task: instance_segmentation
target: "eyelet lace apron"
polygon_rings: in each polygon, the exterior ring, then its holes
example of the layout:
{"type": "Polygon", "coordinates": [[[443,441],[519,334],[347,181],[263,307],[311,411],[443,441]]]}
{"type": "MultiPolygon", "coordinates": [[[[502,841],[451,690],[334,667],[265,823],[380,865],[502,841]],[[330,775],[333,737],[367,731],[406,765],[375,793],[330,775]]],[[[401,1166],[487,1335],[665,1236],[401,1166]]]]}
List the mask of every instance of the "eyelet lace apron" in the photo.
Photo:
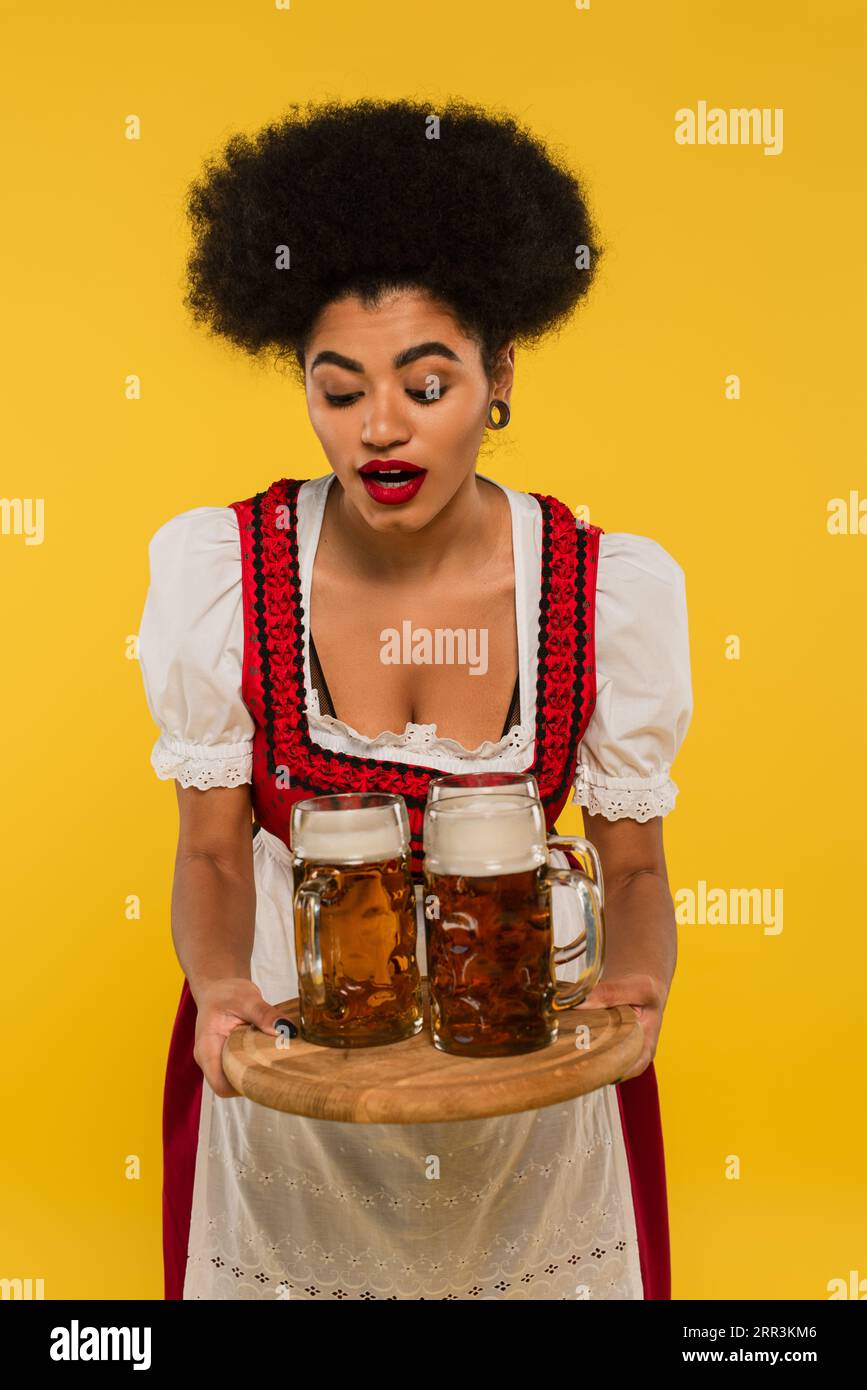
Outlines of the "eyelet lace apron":
{"type": "MultiPolygon", "coordinates": [[[[662,1133],[654,1068],[565,1104],[484,1120],[418,1125],[339,1124],[271,1111],[244,1098],[215,1098],[193,1057],[196,1007],[185,979],[170,1044],[164,1094],[163,1236],[166,1298],[325,1300],[422,1299],[670,1299],[669,1233],[662,1133]]],[[[292,923],[291,808],[298,799],[326,793],[369,790],[401,793],[408,806],[415,883],[422,883],[422,826],[426,793],[436,767],[342,754],[312,742],[306,716],[303,613],[298,561],[297,496],[301,480],[282,479],[250,499],[235,504],[241,539],[245,643],[241,692],[254,721],[252,798],[259,831],[253,841],[257,904],[251,975],[270,1003],[297,995],[292,923]]],[[[569,507],[553,497],[533,493],[541,508],[543,537],[534,759],[527,768],[536,778],[551,832],[571,792],[579,744],[595,705],[594,621],[600,528],[577,522],[569,507]]],[[[552,862],[576,862],[566,852],[552,851],[552,862]]]]}

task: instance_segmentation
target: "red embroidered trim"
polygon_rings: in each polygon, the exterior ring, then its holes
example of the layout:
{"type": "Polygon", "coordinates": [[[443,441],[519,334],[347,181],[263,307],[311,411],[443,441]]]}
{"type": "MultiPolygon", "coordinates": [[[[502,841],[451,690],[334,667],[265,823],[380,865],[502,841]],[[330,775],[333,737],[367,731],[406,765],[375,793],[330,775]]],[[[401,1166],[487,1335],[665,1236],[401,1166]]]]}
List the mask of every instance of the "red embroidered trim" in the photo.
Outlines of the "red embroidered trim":
{"type": "MultiPolygon", "coordinates": [[[[323,748],[311,740],[307,720],[304,674],[304,635],[297,539],[297,496],[303,480],[281,479],[251,499],[232,504],[238,516],[241,539],[245,641],[242,695],[256,723],[253,750],[254,803],[258,821],[289,844],[290,808],[299,797],[349,791],[377,790],[401,794],[408,803],[414,846],[420,847],[422,815],[430,781],[439,770],[386,759],[361,757],[323,748]]],[[[595,597],[600,527],[577,523],[571,510],[553,496],[532,493],[541,507],[543,527],[534,761],[525,769],[535,774],[546,809],[557,803],[558,815],[574,778],[577,748],[595,706],[595,597]]]]}

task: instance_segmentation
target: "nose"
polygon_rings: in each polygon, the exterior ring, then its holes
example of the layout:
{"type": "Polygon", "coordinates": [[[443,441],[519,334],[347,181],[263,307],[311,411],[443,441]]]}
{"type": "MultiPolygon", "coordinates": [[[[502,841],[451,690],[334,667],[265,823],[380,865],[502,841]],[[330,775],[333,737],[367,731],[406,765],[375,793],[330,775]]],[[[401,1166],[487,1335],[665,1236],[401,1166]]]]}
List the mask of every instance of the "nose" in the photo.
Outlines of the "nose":
{"type": "Polygon", "coordinates": [[[387,388],[379,392],[370,392],[366,399],[361,441],[367,446],[384,452],[400,444],[406,443],[411,434],[406,408],[406,401],[401,390],[394,391],[387,388]]]}

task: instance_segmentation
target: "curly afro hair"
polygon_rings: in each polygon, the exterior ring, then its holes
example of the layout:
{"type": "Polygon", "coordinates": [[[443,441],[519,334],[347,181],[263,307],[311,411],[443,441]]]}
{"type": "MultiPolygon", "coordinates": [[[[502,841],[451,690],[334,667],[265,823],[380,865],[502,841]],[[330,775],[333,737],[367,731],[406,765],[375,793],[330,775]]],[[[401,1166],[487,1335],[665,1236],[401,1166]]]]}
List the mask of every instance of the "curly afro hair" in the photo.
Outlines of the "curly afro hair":
{"type": "Polygon", "coordinates": [[[560,325],[587,293],[602,251],[579,181],[573,172],[508,114],[495,114],[457,99],[440,109],[411,100],[292,105],[287,116],[251,137],[235,134],[187,191],[187,211],[194,234],[184,301],[196,320],[258,359],[270,352],[303,379],[305,344],[324,305],[351,292],[373,307],[390,288],[425,289],[450,311],[464,332],[479,343],[485,369],[490,377],[498,348],[512,338],[526,346],[560,325]]]}

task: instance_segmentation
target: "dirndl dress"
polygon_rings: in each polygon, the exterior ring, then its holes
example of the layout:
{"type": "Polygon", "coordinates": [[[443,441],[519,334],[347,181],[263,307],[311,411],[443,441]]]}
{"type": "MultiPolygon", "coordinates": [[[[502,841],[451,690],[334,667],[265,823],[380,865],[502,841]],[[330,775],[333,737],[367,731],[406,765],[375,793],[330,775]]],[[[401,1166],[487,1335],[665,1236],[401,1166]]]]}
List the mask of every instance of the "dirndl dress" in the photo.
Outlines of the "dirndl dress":
{"type": "MultiPolygon", "coordinates": [[[[230,507],[200,507],[171,518],[150,541],[151,581],[140,631],[139,651],[149,707],[161,730],[151,758],[158,776],[202,789],[251,783],[257,906],[251,976],[270,1004],[297,996],[289,823],[293,804],[304,797],[346,791],[397,791],[408,804],[419,917],[419,959],[425,970],[421,908],[423,811],[430,778],[454,771],[532,771],[551,832],[569,799],[610,819],[669,814],[678,790],[669,772],[690,720],[692,705],[683,571],[656,541],[583,523],[556,497],[504,488],[512,511],[519,649],[516,720],[499,741],[468,750],[424,724],[367,738],[321,708],[325,686],[310,642],[308,594],[331,474],[311,480],[284,479],[230,507]]],[[[274,1112],[243,1098],[216,1098],[193,1057],[196,1004],[184,979],[168,1052],[163,1107],[163,1238],[166,1299],[670,1299],[670,1255],[664,1148],[655,1068],[566,1103],[491,1119],[412,1125],[343,1124],[274,1112]]],[[[574,921],[555,893],[555,940],[574,937],[574,921]]],[[[574,862],[565,851],[551,850],[554,864],[574,862]]],[[[559,976],[575,978],[581,957],[559,976]]]]}

